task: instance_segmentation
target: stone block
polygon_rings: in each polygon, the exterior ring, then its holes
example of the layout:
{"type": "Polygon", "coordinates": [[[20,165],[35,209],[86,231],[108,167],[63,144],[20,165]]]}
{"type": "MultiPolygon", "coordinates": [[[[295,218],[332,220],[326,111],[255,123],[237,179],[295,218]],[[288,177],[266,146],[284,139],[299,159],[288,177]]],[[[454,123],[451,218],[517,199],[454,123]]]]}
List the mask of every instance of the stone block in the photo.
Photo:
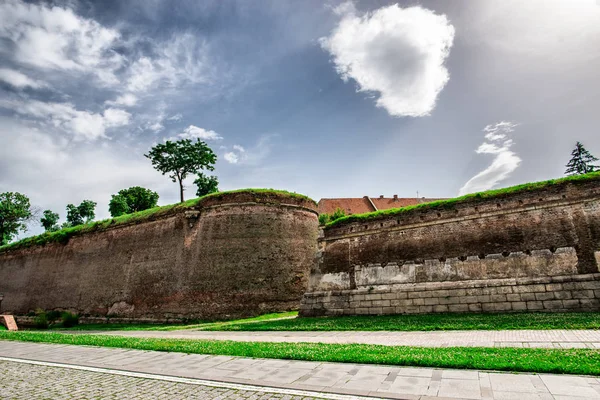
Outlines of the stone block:
{"type": "Polygon", "coordinates": [[[396,307],[395,310],[397,314],[415,314],[420,312],[419,306],[408,306],[406,307],[396,307]]]}
{"type": "Polygon", "coordinates": [[[356,314],[359,315],[368,315],[370,310],[369,308],[361,307],[356,309],[356,314]]]}
{"type": "Polygon", "coordinates": [[[437,313],[441,313],[448,312],[449,310],[448,305],[438,305],[433,307],[433,312],[437,313]]]}
{"type": "Polygon", "coordinates": [[[580,303],[582,308],[596,310],[600,308],[600,300],[596,299],[580,299],[580,303]]]}
{"type": "Polygon", "coordinates": [[[397,299],[397,293],[385,293],[381,295],[382,300],[392,300],[397,299]]]}
{"type": "Polygon", "coordinates": [[[381,300],[382,296],[381,298],[382,295],[377,293],[372,293],[374,294],[369,294],[365,295],[365,300],[371,300],[369,301],[377,300],[381,300]]]}
{"type": "Polygon", "coordinates": [[[491,295],[490,298],[492,302],[506,302],[507,300],[506,295],[504,294],[498,294],[494,295],[491,295]]]}
{"type": "Polygon", "coordinates": [[[453,297],[440,298],[440,304],[460,304],[460,299],[461,301],[462,297],[455,296],[451,296],[453,297]]]}
{"type": "Polygon", "coordinates": [[[520,296],[522,301],[534,301],[536,300],[535,293],[521,293],[520,296]]]}
{"type": "Polygon", "coordinates": [[[412,306],[414,300],[412,299],[404,299],[402,300],[391,300],[390,302],[390,306],[396,307],[401,306],[405,307],[406,306],[412,306]]]}
{"type": "Polygon", "coordinates": [[[555,292],[564,290],[563,289],[563,285],[560,283],[552,283],[550,284],[546,284],[546,291],[550,291],[555,292]]]}
{"type": "Polygon", "coordinates": [[[507,301],[513,302],[517,302],[521,301],[521,296],[522,295],[518,294],[510,293],[512,294],[507,294],[506,297],[507,301]]]}
{"type": "Polygon", "coordinates": [[[436,305],[440,304],[439,299],[440,298],[425,298],[424,300],[424,304],[425,306],[432,305],[436,305]]]}
{"type": "Polygon", "coordinates": [[[527,309],[530,310],[542,310],[543,308],[543,303],[540,301],[527,301],[527,309]]]}
{"type": "Polygon", "coordinates": [[[474,304],[468,304],[468,310],[471,312],[482,312],[482,305],[478,303],[474,304]]]}
{"type": "Polygon", "coordinates": [[[573,299],[590,299],[595,298],[595,295],[593,290],[572,290],[571,292],[573,299]]]}
{"type": "Polygon", "coordinates": [[[372,306],[372,301],[366,300],[362,300],[364,301],[360,301],[360,307],[369,308],[372,306]]]}
{"type": "Polygon", "coordinates": [[[543,305],[544,309],[551,310],[556,310],[561,309],[563,308],[563,304],[561,300],[550,300],[546,301],[543,301],[543,305]]]}
{"type": "Polygon", "coordinates": [[[553,293],[556,299],[564,300],[573,298],[571,292],[567,291],[558,291],[553,293]]]}
{"type": "Polygon", "coordinates": [[[490,295],[479,295],[481,296],[476,296],[477,298],[477,302],[480,303],[487,303],[491,302],[491,300],[490,295]]]}
{"type": "Polygon", "coordinates": [[[395,312],[395,307],[383,307],[382,309],[382,313],[385,314],[394,314],[395,312]]]}
{"type": "Polygon", "coordinates": [[[419,306],[419,312],[422,313],[432,313],[433,311],[433,306],[429,305],[425,305],[423,306],[419,306]]]}
{"type": "Polygon", "coordinates": [[[399,299],[407,299],[408,297],[408,292],[396,292],[398,293],[394,293],[396,294],[396,298],[399,299]]]}
{"type": "Polygon", "coordinates": [[[469,306],[471,305],[463,304],[453,304],[448,306],[448,311],[450,312],[454,312],[458,313],[463,312],[468,312],[469,310],[469,306]]]}
{"type": "Polygon", "coordinates": [[[555,299],[554,292],[544,292],[540,293],[535,293],[535,296],[536,300],[540,301],[551,300],[555,299]]]}
{"type": "Polygon", "coordinates": [[[512,302],[512,310],[518,311],[527,310],[527,303],[525,302],[512,302]]]}
{"type": "Polygon", "coordinates": [[[485,312],[489,312],[506,311],[511,310],[511,303],[509,302],[506,302],[502,303],[483,303],[482,306],[482,310],[485,312]]]}
{"type": "Polygon", "coordinates": [[[369,314],[372,315],[380,315],[384,312],[383,311],[382,307],[373,307],[369,309],[369,314]]]}
{"type": "Polygon", "coordinates": [[[532,285],[518,285],[512,288],[513,292],[516,293],[523,293],[540,292],[544,292],[545,290],[545,285],[541,284],[534,284],[532,285]]]}
{"type": "Polygon", "coordinates": [[[580,308],[580,301],[578,300],[563,300],[563,307],[567,309],[576,309],[580,308]]]}
{"type": "Polygon", "coordinates": [[[372,301],[372,306],[375,307],[390,307],[390,300],[376,300],[372,301]]]}
{"type": "Polygon", "coordinates": [[[414,305],[417,306],[424,305],[424,300],[426,299],[420,298],[415,298],[417,299],[412,299],[414,305]]]}
{"type": "Polygon", "coordinates": [[[588,281],[586,282],[579,282],[575,283],[576,289],[583,290],[589,290],[600,289],[600,282],[588,281]]]}
{"type": "Polygon", "coordinates": [[[477,296],[470,295],[470,296],[459,297],[461,298],[459,300],[460,304],[474,303],[477,303],[478,301],[478,300],[477,296]]]}

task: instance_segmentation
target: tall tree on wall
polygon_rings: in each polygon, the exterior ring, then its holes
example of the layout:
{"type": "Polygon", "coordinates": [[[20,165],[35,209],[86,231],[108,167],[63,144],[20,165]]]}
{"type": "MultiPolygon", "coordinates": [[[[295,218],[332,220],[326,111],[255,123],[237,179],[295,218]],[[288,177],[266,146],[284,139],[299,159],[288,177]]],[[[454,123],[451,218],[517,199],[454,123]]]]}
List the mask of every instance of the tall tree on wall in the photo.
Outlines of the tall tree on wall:
{"type": "Polygon", "coordinates": [[[154,168],[164,175],[168,174],[169,178],[174,182],[178,182],[180,190],[180,201],[184,202],[184,189],[183,182],[189,174],[197,174],[201,170],[209,170],[213,172],[217,157],[207,144],[199,139],[195,142],[189,139],[185,139],[177,141],[169,141],[155,146],[144,156],[150,159],[154,168]]]}
{"type": "Polygon", "coordinates": [[[571,154],[571,159],[566,166],[565,174],[570,175],[585,174],[591,172],[596,171],[600,168],[598,166],[591,164],[599,159],[589,153],[589,151],[585,148],[581,142],[577,142],[575,148],[571,154]]]}
{"type": "Polygon", "coordinates": [[[113,195],[109,203],[109,211],[112,217],[116,217],[125,214],[137,212],[156,207],[159,197],[158,193],[148,189],[139,186],[135,186],[127,189],[120,190],[116,195],[113,195]]]}
{"type": "Polygon", "coordinates": [[[55,213],[50,210],[44,210],[42,218],[40,220],[41,225],[43,226],[46,232],[51,232],[60,229],[59,225],[58,224],[59,218],[59,214],[55,213]]]}
{"type": "Polygon", "coordinates": [[[194,183],[197,187],[196,195],[199,197],[204,196],[208,194],[218,192],[218,180],[216,176],[208,176],[204,174],[200,173],[194,181],[194,183]]]}
{"type": "Polygon", "coordinates": [[[92,221],[95,217],[95,208],[97,203],[90,200],[83,200],[81,204],[78,206],[71,204],[66,205],[67,213],[66,218],[69,225],[74,226],[80,225],[92,221]]]}
{"type": "Polygon", "coordinates": [[[32,217],[33,213],[31,207],[29,198],[21,193],[15,192],[6,192],[4,193],[0,193],[0,245],[4,245],[11,241],[20,231],[26,231],[26,222],[32,217]]]}

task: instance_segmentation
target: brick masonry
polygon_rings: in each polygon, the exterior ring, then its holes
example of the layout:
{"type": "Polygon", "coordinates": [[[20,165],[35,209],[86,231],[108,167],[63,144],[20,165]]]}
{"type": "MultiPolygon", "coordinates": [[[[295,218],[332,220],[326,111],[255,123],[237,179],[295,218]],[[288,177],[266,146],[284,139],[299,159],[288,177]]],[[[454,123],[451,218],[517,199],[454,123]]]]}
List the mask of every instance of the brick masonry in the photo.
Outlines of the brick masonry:
{"type": "Polygon", "coordinates": [[[0,253],[0,293],[4,294],[2,310],[21,317],[37,309],[75,312],[87,318],[135,321],[232,318],[297,308],[305,291],[316,251],[318,222],[315,203],[293,196],[238,192],[208,198],[192,210],[187,209],[158,217],[154,220],[75,236],[65,244],[53,243],[0,253]]]}
{"type": "Polygon", "coordinates": [[[338,290],[306,293],[303,299],[301,310],[302,316],[410,314],[439,313],[545,311],[563,312],[568,311],[600,311],[600,273],[534,278],[502,279],[454,282],[439,282],[415,284],[405,284],[348,290],[338,290]]]}
{"type": "Polygon", "coordinates": [[[308,291],[302,300],[301,315],[405,314],[410,313],[598,310],[600,296],[599,267],[600,259],[600,185],[597,180],[583,183],[564,183],[493,198],[473,198],[446,208],[421,208],[395,215],[385,214],[373,219],[346,222],[325,228],[320,234],[318,259],[311,273],[308,291]]]}

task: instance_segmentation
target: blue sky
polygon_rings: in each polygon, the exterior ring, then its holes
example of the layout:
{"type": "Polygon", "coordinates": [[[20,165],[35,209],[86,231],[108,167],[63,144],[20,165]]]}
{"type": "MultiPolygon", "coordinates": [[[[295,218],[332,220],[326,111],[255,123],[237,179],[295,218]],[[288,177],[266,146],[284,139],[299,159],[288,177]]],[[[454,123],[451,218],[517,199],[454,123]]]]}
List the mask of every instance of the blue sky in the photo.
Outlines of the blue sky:
{"type": "MultiPolygon", "coordinates": [[[[216,172],[223,190],[247,187],[271,187],[304,193],[318,200],[323,197],[402,196],[451,197],[463,193],[561,176],[575,141],[582,141],[591,152],[600,155],[599,115],[600,93],[600,5],[596,0],[464,1],[260,1],[80,1],[30,2],[6,0],[0,4],[0,190],[27,193],[35,206],[64,214],[65,204],[90,199],[98,202],[97,217],[107,218],[110,195],[135,184],[158,191],[161,205],[178,201],[178,186],[154,170],[143,155],[155,143],[178,137],[202,138],[218,153],[216,172]]],[[[187,198],[194,196],[193,178],[187,182],[187,198]]]]}

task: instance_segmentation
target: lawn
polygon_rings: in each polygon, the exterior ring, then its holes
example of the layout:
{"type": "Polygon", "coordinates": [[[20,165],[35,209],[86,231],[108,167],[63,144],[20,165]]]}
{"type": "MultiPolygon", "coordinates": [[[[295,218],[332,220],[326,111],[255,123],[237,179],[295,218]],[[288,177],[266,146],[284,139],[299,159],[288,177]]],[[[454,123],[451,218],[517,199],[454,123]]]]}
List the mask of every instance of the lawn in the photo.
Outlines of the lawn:
{"type": "Polygon", "coordinates": [[[513,371],[525,372],[579,374],[600,376],[600,350],[584,349],[564,349],[488,348],[445,348],[395,347],[376,345],[352,344],[286,343],[274,343],[164,339],[132,338],[87,334],[67,334],[48,332],[14,332],[0,331],[0,340],[9,340],[77,345],[86,345],[157,351],[178,352],[190,354],[203,354],[314,361],[345,362],[406,366],[513,371]]]}
{"type": "Polygon", "coordinates": [[[528,330],[569,329],[600,329],[600,313],[594,312],[587,313],[514,313],[492,314],[438,314],[416,315],[370,316],[325,317],[311,318],[300,318],[240,323],[232,322],[225,325],[199,327],[204,330],[253,331],[378,331],[382,330],[393,331],[475,330],[507,330],[524,329],[528,330]]]}

